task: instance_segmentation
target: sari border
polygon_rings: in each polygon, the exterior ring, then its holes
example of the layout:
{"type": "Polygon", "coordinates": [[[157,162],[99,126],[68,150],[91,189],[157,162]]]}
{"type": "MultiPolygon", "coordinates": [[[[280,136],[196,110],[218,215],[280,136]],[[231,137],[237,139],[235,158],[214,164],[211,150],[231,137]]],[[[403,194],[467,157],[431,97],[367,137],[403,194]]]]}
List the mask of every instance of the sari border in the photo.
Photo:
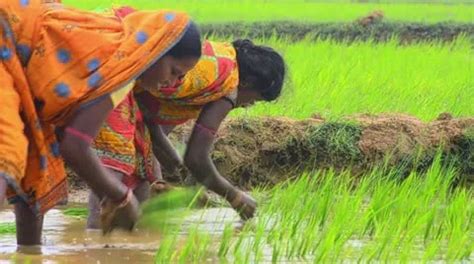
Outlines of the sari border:
{"type": "Polygon", "coordinates": [[[48,210],[61,203],[61,198],[67,198],[67,179],[66,177],[60,182],[55,186],[47,193],[40,198],[36,198],[32,203],[31,200],[25,192],[21,188],[17,183],[12,176],[4,172],[0,172],[0,177],[3,177],[6,181],[7,185],[12,189],[15,195],[8,197],[8,201],[10,204],[14,204],[20,201],[24,202],[28,205],[35,215],[44,215],[48,210]]]}
{"type": "Polygon", "coordinates": [[[117,85],[117,88],[113,89],[112,89],[108,92],[96,98],[90,100],[90,101],[82,103],[79,107],[79,109],[83,109],[88,107],[89,106],[91,101],[95,101],[95,99],[103,97],[111,94],[111,93],[126,87],[127,86],[134,81],[160,59],[174,47],[179,43],[186,33],[189,28],[191,24],[191,19],[187,24],[184,29],[176,39],[173,43],[166,48],[154,58],[144,67],[135,74],[133,75],[128,79],[122,83],[117,85]]]}

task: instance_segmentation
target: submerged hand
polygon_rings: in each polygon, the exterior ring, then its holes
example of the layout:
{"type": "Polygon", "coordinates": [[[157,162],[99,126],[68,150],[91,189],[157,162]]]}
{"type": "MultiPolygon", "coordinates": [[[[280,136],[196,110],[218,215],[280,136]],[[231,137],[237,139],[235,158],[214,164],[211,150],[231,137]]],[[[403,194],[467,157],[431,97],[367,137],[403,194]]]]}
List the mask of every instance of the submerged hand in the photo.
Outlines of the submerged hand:
{"type": "Polygon", "coordinates": [[[102,202],[101,214],[101,226],[104,234],[110,233],[116,228],[132,231],[141,214],[139,202],[138,201],[131,191],[130,191],[128,195],[126,203],[119,205],[107,199],[102,202]]]}

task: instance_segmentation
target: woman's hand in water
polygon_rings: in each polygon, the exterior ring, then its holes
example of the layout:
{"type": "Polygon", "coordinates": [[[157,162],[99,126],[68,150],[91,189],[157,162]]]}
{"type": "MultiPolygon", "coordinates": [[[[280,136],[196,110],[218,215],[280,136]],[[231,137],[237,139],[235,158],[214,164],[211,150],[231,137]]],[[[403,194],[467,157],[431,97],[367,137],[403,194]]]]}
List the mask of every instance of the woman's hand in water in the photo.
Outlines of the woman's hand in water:
{"type": "Polygon", "coordinates": [[[234,209],[238,211],[241,217],[245,220],[253,217],[257,206],[255,200],[250,196],[242,192],[235,187],[219,173],[211,158],[212,147],[218,130],[220,125],[229,112],[232,110],[233,106],[228,100],[222,99],[206,104],[201,111],[194,128],[188,141],[186,152],[184,158],[184,164],[189,169],[196,180],[210,190],[227,199],[231,204],[234,209]]]}
{"type": "Polygon", "coordinates": [[[127,194],[126,201],[121,204],[118,204],[106,198],[102,203],[101,208],[101,226],[104,233],[105,234],[112,232],[116,228],[132,231],[135,225],[138,221],[141,213],[140,208],[139,202],[130,190],[127,194]]]}
{"type": "Polygon", "coordinates": [[[237,193],[235,197],[231,200],[229,200],[229,202],[234,209],[238,212],[240,216],[243,220],[247,220],[254,217],[257,205],[256,201],[249,195],[242,191],[237,191],[237,193]]]}
{"type": "Polygon", "coordinates": [[[134,229],[135,225],[138,221],[141,214],[140,206],[138,200],[134,197],[126,206],[122,208],[117,212],[117,216],[115,218],[114,225],[118,228],[131,231],[134,229]]]}
{"type": "Polygon", "coordinates": [[[150,197],[152,197],[168,192],[168,191],[173,190],[174,187],[170,184],[163,180],[157,180],[150,185],[150,197]]]}

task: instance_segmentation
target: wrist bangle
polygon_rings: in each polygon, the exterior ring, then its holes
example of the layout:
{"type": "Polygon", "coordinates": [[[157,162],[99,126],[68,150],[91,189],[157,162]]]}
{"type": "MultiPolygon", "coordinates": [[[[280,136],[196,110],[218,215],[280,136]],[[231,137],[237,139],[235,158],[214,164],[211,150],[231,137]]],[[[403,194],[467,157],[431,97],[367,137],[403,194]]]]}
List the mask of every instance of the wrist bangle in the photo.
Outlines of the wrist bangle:
{"type": "Polygon", "coordinates": [[[213,129],[201,124],[196,122],[195,125],[196,129],[199,131],[201,131],[205,133],[209,134],[214,137],[216,136],[217,132],[217,130],[213,129]]]}
{"type": "Polygon", "coordinates": [[[240,191],[237,191],[237,193],[233,200],[231,201],[230,202],[231,206],[235,208],[236,207],[238,207],[241,203],[243,195],[244,194],[240,191]]]}
{"type": "Polygon", "coordinates": [[[87,143],[87,144],[91,144],[94,140],[95,139],[91,136],[76,129],[71,127],[67,127],[65,130],[65,133],[75,137],[87,143]]]}
{"type": "Polygon", "coordinates": [[[131,189],[129,187],[124,197],[117,201],[114,201],[115,204],[117,204],[116,208],[121,208],[125,207],[131,202],[133,195],[133,193],[131,189]]]}

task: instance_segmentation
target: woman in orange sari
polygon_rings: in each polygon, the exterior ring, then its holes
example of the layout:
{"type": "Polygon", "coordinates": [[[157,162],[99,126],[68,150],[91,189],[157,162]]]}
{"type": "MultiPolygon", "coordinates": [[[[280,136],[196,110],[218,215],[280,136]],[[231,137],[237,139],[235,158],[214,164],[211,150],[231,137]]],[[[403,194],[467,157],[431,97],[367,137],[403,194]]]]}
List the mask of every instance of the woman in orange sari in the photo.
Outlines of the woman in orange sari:
{"type": "MultiPolygon", "coordinates": [[[[134,90],[108,118],[95,141],[95,146],[103,163],[109,168],[118,172],[123,182],[131,188],[147,191],[142,184],[152,184],[152,191],[161,191],[166,185],[161,178],[159,169],[154,161],[153,153],[166,171],[175,174],[182,174],[188,171],[203,185],[227,199],[234,209],[238,211],[243,219],[253,217],[257,205],[251,197],[234,186],[219,174],[209,156],[214,139],[220,124],[233,108],[249,106],[257,101],[273,101],[280,95],[285,75],[285,65],[282,57],[270,47],[254,45],[250,40],[238,40],[231,43],[205,42],[202,48],[202,57],[196,66],[177,83],[157,83],[155,90],[146,89],[139,80],[134,90]],[[187,149],[183,160],[178,154],[167,137],[174,127],[189,120],[196,120],[195,126],[187,144],[187,149]],[[151,136],[147,135],[145,124],[151,136]],[[148,162],[135,163],[140,160],[148,162]]],[[[97,199],[91,194],[88,228],[97,228],[97,199]]],[[[134,11],[130,7],[116,13],[125,15],[134,11]]],[[[146,198],[147,194],[137,196],[146,198]]]]}
{"type": "Polygon", "coordinates": [[[40,245],[43,214],[67,197],[65,174],[63,160],[73,168],[103,200],[103,227],[108,231],[116,225],[126,228],[132,227],[139,214],[138,202],[129,189],[118,181],[104,168],[91,146],[93,139],[109,113],[133,87],[133,80],[140,80],[145,89],[152,91],[157,83],[175,82],[196,64],[201,54],[201,45],[197,28],[185,14],[166,11],[154,12],[137,12],[122,20],[69,8],[51,0],[1,0],[0,5],[0,91],[2,97],[0,124],[0,205],[4,200],[6,192],[10,202],[15,204],[18,245],[40,245]],[[114,216],[118,213],[125,217],[119,222],[114,216]]]}

